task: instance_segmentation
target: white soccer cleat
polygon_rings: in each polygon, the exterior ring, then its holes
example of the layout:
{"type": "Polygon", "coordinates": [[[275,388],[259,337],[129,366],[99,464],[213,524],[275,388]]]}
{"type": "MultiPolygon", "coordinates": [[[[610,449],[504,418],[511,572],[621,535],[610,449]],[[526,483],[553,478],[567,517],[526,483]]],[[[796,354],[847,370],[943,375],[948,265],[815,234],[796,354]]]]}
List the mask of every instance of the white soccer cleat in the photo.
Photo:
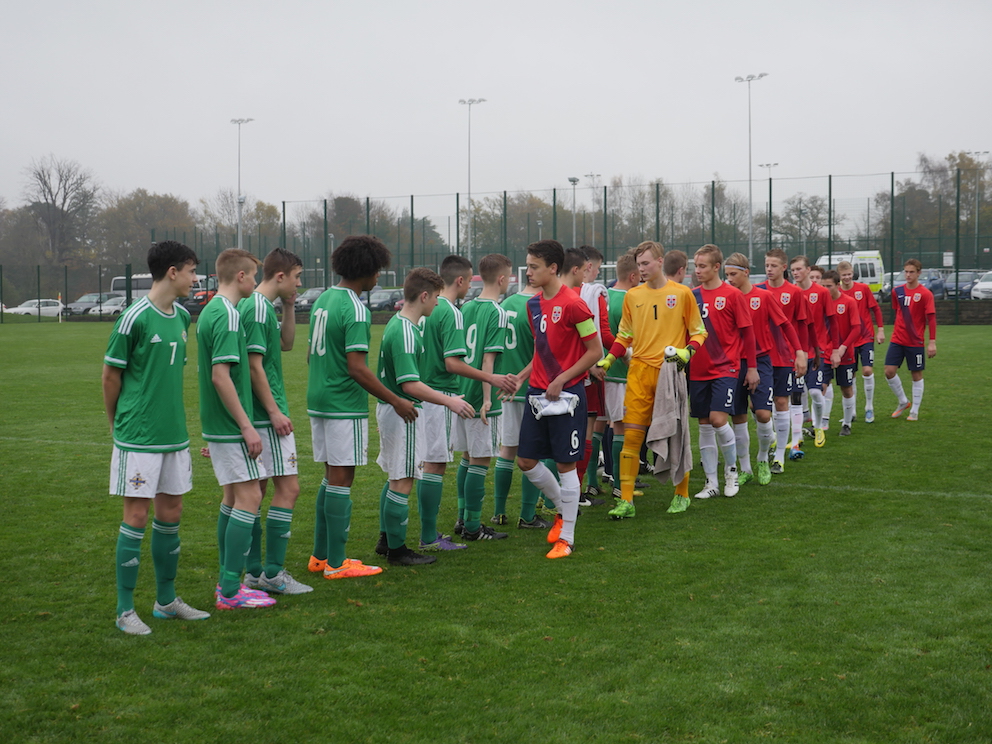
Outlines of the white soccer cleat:
{"type": "Polygon", "coordinates": [[[724,497],[735,497],[739,491],[738,474],[738,468],[732,465],[725,468],[725,483],[723,493],[724,497]]]}
{"type": "Polygon", "coordinates": [[[721,494],[717,483],[707,481],[707,482],[702,490],[694,495],[694,498],[699,499],[707,499],[718,496],[721,494]]]}

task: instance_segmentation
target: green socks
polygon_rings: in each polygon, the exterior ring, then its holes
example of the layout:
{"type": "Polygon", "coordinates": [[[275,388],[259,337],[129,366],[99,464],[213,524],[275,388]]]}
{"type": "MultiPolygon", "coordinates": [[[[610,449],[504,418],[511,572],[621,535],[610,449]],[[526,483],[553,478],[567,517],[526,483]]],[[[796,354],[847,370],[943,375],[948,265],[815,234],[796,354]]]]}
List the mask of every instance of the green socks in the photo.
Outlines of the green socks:
{"type": "Polygon", "coordinates": [[[152,558],[155,569],[157,600],[159,604],[165,605],[169,604],[176,599],[175,584],[180,552],[179,523],[166,523],[153,519],[151,545],[152,558]]]}
{"type": "Polygon", "coordinates": [[[227,525],[222,559],[223,565],[220,578],[221,592],[224,597],[232,597],[239,591],[241,583],[241,577],[245,564],[245,556],[250,548],[254,523],[256,515],[247,511],[235,508],[231,510],[227,525]]]}
{"type": "Polygon", "coordinates": [[[439,474],[424,473],[421,480],[417,481],[417,492],[421,525],[421,541],[425,543],[434,543],[437,539],[437,520],[442,497],[443,483],[443,476],[439,474]]]}
{"type": "Polygon", "coordinates": [[[494,478],[494,515],[507,514],[506,507],[507,500],[512,484],[514,469],[514,461],[500,457],[496,459],[494,478]]]}
{"type": "Polygon", "coordinates": [[[334,568],[341,567],[346,557],[346,547],[350,525],[352,506],[349,487],[327,485],[324,504],[324,512],[326,523],[326,557],[328,566],[334,568]]]}
{"type": "Polygon", "coordinates": [[[252,531],[252,540],[246,560],[246,572],[259,577],[263,571],[262,558],[262,531],[260,510],[255,516],[255,520],[252,531]]]}
{"type": "Polygon", "coordinates": [[[223,570],[225,550],[226,536],[227,528],[232,511],[232,507],[221,504],[218,518],[217,531],[219,554],[219,567],[221,571],[223,570]]]}
{"type": "Polygon", "coordinates": [[[328,484],[326,478],[323,480],[317,493],[315,511],[314,545],[312,555],[319,560],[326,560],[327,530],[325,512],[325,499],[326,489],[328,484]]]}
{"type": "Polygon", "coordinates": [[[266,526],[266,554],[265,573],[267,577],[271,578],[277,575],[284,567],[289,538],[291,537],[291,527],[293,515],[293,510],[284,508],[270,506],[267,513],[266,526]]]}
{"type": "Polygon", "coordinates": [[[625,438],[623,435],[614,434],[612,450],[613,464],[613,489],[619,489],[620,485],[620,453],[622,452],[625,438]]]}
{"type": "Polygon", "coordinates": [[[384,518],[388,547],[394,549],[402,547],[405,543],[409,513],[408,496],[387,488],[384,492],[382,511],[384,518]]]}
{"type": "Polygon", "coordinates": [[[603,432],[593,432],[592,439],[592,446],[587,473],[587,485],[599,488],[600,484],[598,471],[599,465],[599,460],[603,438],[603,432]]]}
{"type": "Polygon", "coordinates": [[[116,553],[116,568],[118,600],[117,605],[117,612],[118,616],[134,608],[133,595],[136,584],[140,560],[140,549],[145,529],[133,527],[122,522],[119,529],[116,553]]]}
{"type": "Polygon", "coordinates": [[[458,520],[464,520],[465,504],[465,483],[468,473],[469,461],[464,458],[460,462],[456,474],[457,501],[458,511],[458,520]]]}
{"type": "Polygon", "coordinates": [[[521,501],[520,518],[528,522],[533,521],[536,515],[536,507],[538,499],[541,494],[540,490],[526,477],[521,477],[521,501]]]}
{"type": "Polygon", "coordinates": [[[478,532],[480,528],[483,503],[485,492],[485,480],[488,468],[481,465],[469,465],[465,480],[465,502],[464,515],[465,531],[472,533],[478,532]]]}

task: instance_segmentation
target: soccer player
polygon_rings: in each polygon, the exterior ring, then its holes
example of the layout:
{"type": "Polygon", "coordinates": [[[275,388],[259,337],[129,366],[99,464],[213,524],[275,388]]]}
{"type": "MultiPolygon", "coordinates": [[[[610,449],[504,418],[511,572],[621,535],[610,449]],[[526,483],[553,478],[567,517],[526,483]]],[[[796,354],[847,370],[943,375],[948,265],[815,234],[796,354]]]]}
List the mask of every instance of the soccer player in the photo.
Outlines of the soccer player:
{"type": "Polygon", "coordinates": [[[479,296],[462,307],[465,324],[467,353],[463,361],[483,374],[476,379],[462,377],[460,391],[476,412],[473,418],[456,420],[452,437],[452,448],[463,453],[456,479],[458,490],[459,515],[454,532],[469,541],[504,539],[509,536],[481,523],[486,477],[491,459],[499,454],[501,414],[501,402],[488,381],[494,375],[498,358],[505,348],[507,319],[497,300],[505,292],[512,269],[511,260],[500,254],[488,254],[479,261],[479,270],[484,286],[479,296]]]}
{"type": "Polygon", "coordinates": [[[578,295],[564,286],[559,275],[566,259],[562,245],[555,240],[542,240],[527,247],[527,275],[529,283],[541,291],[528,299],[527,308],[534,337],[534,356],[529,370],[528,405],[525,409],[519,439],[518,462],[526,477],[554,504],[558,512],[547,538],[552,547],[546,556],[550,559],[564,558],[573,553],[580,484],[575,465],[583,456],[580,438],[586,427],[586,415],[584,381],[588,371],[601,357],[602,349],[588,308],[578,295]],[[548,458],[555,460],[561,483],[541,460],[548,458]],[[543,412],[539,419],[534,407],[543,412]]]}
{"type": "Polygon", "coordinates": [[[399,396],[385,387],[367,365],[371,331],[371,315],[358,296],[376,285],[380,271],[389,266],[391,254],[384,244],[375,236],[357,235],[346,238],[335,250],[331,258],[333,271],[342,277],[339,283],[325,291],[314,304],[311,314],[308,348],[309,369],[307,403],[312,435],[314,461],[325,464],[325,477],[317,493],[314,546],[308,569],[331,580],[380,574],[382,569],[345,556],[352,511],[351,489],[357,466],[367,464],[369,394],[392,406],[399,417],[410,425],[419,417],[413,401],[399,396]]]}
{"type": "MultiPolygon", "coordinates": [[[[620,499],[619,462],[625,439],[624,421],[624,402],[628,367],[624,359],[617,359],[610,367],[604,378],[604,406],[613,430],[612,458],[613,468],[613,496],[615,501],[620,499]]],[[[629,251],[616,258],[617,281],[613,287],[608,289],[607,300],[609,325],[615,339],[622,317],[624,299],[628,290],[632,289],[640,283],[636,257],[629,251]]]]}
{"type": "MultiPolygon", "coordinates": [[[[424,352],[421,358],[421,380],[427,386],[452,397],[459,394],[461,376],[484,382],[506,391],[513,389],[513,381],[500,374],[489,374],[466,363],[464,359],[468,353],[463,315],[456,304],[465,297],[469,289],[472,275],[472,264],[467,258],[450,254],[442,262],[440,275],[444,284],[433,311],[425,314],[422,321],[424,352]]],[[[420,549],[434,551],[461,549],[468,546],[453,541],[437,529],[437,521],[447,463],[452,461],[451,433],[455,424],[450,407],[424,400],[422,409],[424,460],[423,476],[416,482],[421,526],[420,549]]],[[[501,463],[497,460],[497,507],[501,463]]],[[[505,512],[505,494],[502,510],[496,509],[499,514],[505,512]]],[[[512,474],[513,463],[511,459],[509,466],[512,474]]]]}
{"type": "Polygon", "coordinates": [[[892,303],[895,313],[894,329],[886,355],[884,372],[889,386],[899,402],[891,417],[898,418],[910,406],[897,370],[905,359],[912,378],[912,404],[907,421],[917,421],[924,390],[924,378],[925,358],[934,358],[937,352],[936,343],[936,318],[933,294],[918,281],[923,264],[916,259],[908,259],[904,266],[905,284],[892,291],[892,303]],[[924,355],[924,333],[928,328],[929,340],[924,355]]]}
{"type": "Polygon", "coordinates": [[[759,485],[769,485],[771,478],[768,456],[774,432],[771,419],[771,410],[773,403],[774,381],[772,349],[784,346],[779,358],[794,358],[796,376],[800,377],[806,373],[806,357],[793,327],[787,318],[780,303],[771,292],[752,285],[750,281],[750,265],[747,257],[740,253],[734,253],[727,260],[725,266],[727,281],[741,291],[751,314],[754,331],[759,379],[758,385],[750,392],[744,385],[744,370],[740,372],[735,398],[736,403],[732,418],[740,472],[738,484],[743,485],[755,478],[750,462],[747,403],[749,398],[756,419],[759,446],[757,457],[757,481],[759,485]]]}
{"type": "MultiPolygon", "coordinates": [[[[267,255],[262,264],[263,279],[251,296],[242,300],[237,306],[246,337],[252,390],[252,423],[263,439],[260,461],[274,483],[274,494],[267,514],[265,528],[266,555],[263,567],[261,543],[262,531],[260,513],[256,513],[244,582],[247,587],[277,594],[301,594],[313,591],[311,587],[296,580],[284,567],[294,508],[299,492],[298,470],[294,428],[289,414],[283,377],[282,352],[292,350],[295,339],[295,301],[303,266],[298,255],[277,247],[267,255]],[[283,315],[281,324],[273,304],[278,299],[282,301],[283,315]]],[[[263,500],[267,489],[268,479],[262,478],[259,483],[263,500]]]]}
{"type": "MultiPolygon", "coordinates": [[[[885,338],[884,323],[881,310],[875,297],[866,283],[854,282],[854,269],[849,261],[842,261],[836,266],[841,281],[840,290],[853,298],[862,321],[863,334],[855,350],[855,355],[861,366],[865,400],[865,423],[872,423],[874,419],[873,405],[874,393],[874,345],[883,343],[885,338]]],[[[855,402],[857,390],[855,385],[855,402]]]]}
{"type": "Polygon", "coordinates": [[[721,280],[719,273],[724,258],[718,246],[708,244],[697,250],[694,256],[695,271],[699,286],[692,290],[707,332],[705,341],[689,366],[690,415],[699,420],[699,446],[706,482],[695,498],[708,498],[720,494],[717,475],[718,447],[724,458],[724,495],[733,498],[739,491],[735,432],[728,419],[735,410],[735,399],[742,362],[747,363],[743,387],[752,392],[759,383],[755,340],[751,317],[742,293],[721,280]]]}
{"type": "MultiPolygon", "coordinates": [[[[432,389],[421,381],[420,362],[424,349],[420,322],[422,317],[431,315],[437,304],[438,293],[445,287],[442,278],[428,268],[414,268],[404,281],[404,306],[387,324],[381,341],[378,365],[378,378],[391,394],[409,400],[419,409],[422,400],[444,407],[459,417],[472,417],[475,409],[460,395],[451,395],[432,389]]],[[[380,497],[380,529],[386,536],[388,561],[392,565],[414,566],[435,563],[436,557],[415,552],[405,545],[409,512],[408,500],[414,481],[422,476],[425,417],[421,415],[413,422],[405,421],[390,404],[380,401],[375,409],[380,435],[380,452],[376,462],[388,477],[380,497]]],[[[439,539],[436,527],[432,536],[435,542],[439,539]]]]}
{"type": "MultiPolygon", "coordinates": [[[[784,463],[787,452],[790,459],[801,459],[804,454],[798,446],[790,447],[789,429],[801,436],[803,419],[802,407],[791,403],[795,360],[787,351],[784,336],[779,336],[771,349],[774,383],[774,407],[773,422],[776,438],[775,458],[771,465],[771,474],[781,474],[784,470],[784,463]]],[[[807,343],[807,324],[805,307],[800,288],[786,280],[785,274],[788,264],[787,254],[779,247],[766,252],[765,265],[767,280],[757,286],[771,292],[779,303],[804,348],[807,343]]]]}
{"type": "MultiPolygon", "coordinates": [[[[810,315],[809,332],[811,334],[810,343],[814,347],[813,370],[807,377],[807,383],[812,379],[813,385],[807,385],[810,402],[811,421],[814,428],[814,443],[818,449],[826,445],[826,428],[821,428],[821,422],[829,428],[829,411],[832,407],[833,399],[833,387],[828,384],[825,391],[822,382],[821,368],[829,357],[832,346],[830,335],[830,327],[827,311],[830,300],[830,293],[822,286],[821,282],[824,271],[821,267],[814,265],[807,268],[804,290],[810,315]],[[827,416],[823,416],[824,409],[828,411],[827,416]]],[[[832,373],[828,373],[827,380],[832,379],[832,373]]]]}
{"type": "MultiPolygon", "coordinates": [[[[854,387],[857,362],[855,352],[856,347],[863,334],[862,320],[853,298],[841,292],[839,273],[835,270],[829,270],[823,273],[822,285],[830,293],[827,308],[831,339],[830,356],[824,359],[820,369],[824,374],[818,377],[820,385],[829,384],[828,376],[832,376],[842,391],[843,416],[840,436],[849,436],[854,415],[854,387]]],[[[829,420],[830,407],[827,406],[822,418],[829,420]]],[[[825,428],[822,421],[820,428],[825,428]]]]}
{"type": "MultiPolygon", "coordinates": [[[[628,366],[624,422],[624,442],[616,468],[619,472],[621,499],[608,514],[614,519],[633,518],[636,513],[633,501],[635,484],[640,464],[640,450],[652,421],[655,405],[655,393],[662,364],[668,361],[682,367],[705,341],[707,333],[691,290],[682,284],[673,281],[665,275],[665,251],[660,243],[645,240],[632,251],[643,283],[627,291],[623,303],[622,315],[615,341],[607,357],[597,365],[608,373],[616,359],[623,358],[630,347],[633,351],[628,366]],[[667,358],[665,351],[669,345],[679,349],[676,357],[667,358]]],[[[675,486],[675,495],[668,512],[675,513],[685,511],[688,501],[689,469],[675,486]]],[[[685,385],[684,376],[676,375],[677,384],[685,385]]],[[[679,421],[685,431],[688,421],[679,421]]]]}
{"type": "Polygon", "coordinates": [[[217,293],[203,309],[197,321],[198,369],[201,421],[204,439],[208,444],[212,466],[223,493],[217,529],[221,565],[220,580],[216,589],[216,607],[225,610],[271,606],[277,601],[263,591],[252,589],[242,584],[241,579],[252,540],[252,533],[261,498],[259,480],[268,474],[259,459],[262,449],[261,437],[252,424],[252,392],[246,335],[236,306],[241,300],[250,296],[255,288],[259,260],[250,253],[240,249],[227,249],[218,256],[215,263],[218,285],[217,293]]]}
{"type": "Polygon", "coordinates": [[[116,627],[130,635],[147,635],[153,631],[135,613],[133,596],[139,570],[141,546],[151,504],[155,504],[151,548],[156,580],[156,599],[152,616],[164,619],[203,620],[210,615],[186,604],[174,591],[180,550],[179,526],[184,494],[192,489],[191,465],[183,399],[183,376],[190,314],[175,301],[188,295],[195,280],[199,259],[189,247],[171,240],[153,244],[146,258],[153,282],[151,291],[120,314],[108,342],[102,374],[103,398],[114,444],[110,472],[110,494],[123,497],[123,514],[118,533],[116,553],[117,604],[116,627]]]}
{"type": "MultiPolygon", "coordinates": [[[[817,353],[818,338],[825,339],[827,332],[825,318],[826,297],[829,293],[818,284],[814,283],[810,278],[811,270],[807,257],[799,256],[791,260],[790,269],[794,282],[802,292],[807,318],[807,343],[805,348],[808,362],[806,375],[796,377],[792,399],[792,405],[802,406],[805,425],[808,420],[811,425],[813,420],[819,421],[819,415],[811,416],[811,397],[807,380],[812,380],[819,357],[817,353]]],[[[800,447],[807,429],[793,430],[791,449],[800,447]]],[[[815,434],[810,427],[808,434],[810,438],[814,438],[815,434]]]]}

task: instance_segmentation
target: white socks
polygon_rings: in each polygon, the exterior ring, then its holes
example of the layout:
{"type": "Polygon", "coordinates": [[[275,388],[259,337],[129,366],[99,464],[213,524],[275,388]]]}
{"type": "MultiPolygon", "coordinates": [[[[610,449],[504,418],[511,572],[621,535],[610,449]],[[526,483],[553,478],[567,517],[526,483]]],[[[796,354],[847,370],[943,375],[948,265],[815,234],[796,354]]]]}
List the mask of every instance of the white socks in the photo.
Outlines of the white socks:
{"type": "Polygon", "coordinates": [[[750,446],[750,437],[748,423],[745,421],[744,423],[734,424],[733,427],[735,438],[737,457],[740,464],[740,471],[748,473],[752,473],[749,450],[750,446]]]}
{"type": "Polygon", "coordinates": [[[918,414],[924,391],[924,380],[912,381],[912,405],[910,413],[914,414],[918,414]]]}
{"type": "Polygon", "coordinates": [[[870,375],[862,378],[863,380],[864,393],[865,397],[865,410],[873,410],[874,407],[873,402],[875,386],[875,382],[874,375],[870,375]]]}
{"type": "Polygon", "coordinates": [[[772,421],[762,422],[757,422],[758,447],[757,462],[767,462],[770,449],[774,434],[774,430],[772,421]]]}

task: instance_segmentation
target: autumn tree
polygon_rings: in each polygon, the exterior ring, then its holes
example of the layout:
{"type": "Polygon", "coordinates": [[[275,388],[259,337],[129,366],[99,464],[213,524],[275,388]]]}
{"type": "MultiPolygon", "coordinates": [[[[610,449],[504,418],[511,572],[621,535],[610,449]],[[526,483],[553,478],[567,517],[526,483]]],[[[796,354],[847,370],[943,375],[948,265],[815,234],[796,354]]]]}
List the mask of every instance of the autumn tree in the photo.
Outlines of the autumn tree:
{"type": "Polygon", "coordinates": [[[35,221],[41,250],[40,260],[56,265],[66,265],[86,259],[89,247],[89,235],[98,205],[99,188],[93,176],[76,161],[49,156],[32,162],[25,172],[27,178],[24,195],[35,221]]]}

